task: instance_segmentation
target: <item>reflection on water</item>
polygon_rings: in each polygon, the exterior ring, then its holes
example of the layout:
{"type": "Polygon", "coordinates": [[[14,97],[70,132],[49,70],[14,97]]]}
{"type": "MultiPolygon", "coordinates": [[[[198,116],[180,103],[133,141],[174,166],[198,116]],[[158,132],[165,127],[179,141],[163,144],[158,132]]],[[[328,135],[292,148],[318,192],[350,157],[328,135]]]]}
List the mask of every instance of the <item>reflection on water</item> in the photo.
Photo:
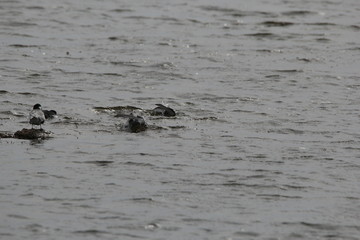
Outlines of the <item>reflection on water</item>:
{"type": "Polygon", "coordinates": [[[248,2],[228,1],[221,4],[202,0],[187,2],[180,0],[165,4],[154,1],[119,2],[115,1],[59,2],[52,1],[28,2],[20,0],[2,2],[0,8],[1,43],[0,76],[0,116],[1,136],[29,127],[27,116],[34,103],[41,103],[44,109],[56,109],[58,117],[45,123],[44,128],[54,133],[54,137],[46,140],[32,141],[9,138],[1,138],[0,237],[8,239],[100,239],[274,239],[359,239],[359,178],[360,136],[358,35],[360,28],[357,1],[254,1],[248,2]],[[145,131],[134,133],[124,131],[123,127],[130,115],[143,116],[149,128],[145,131]],[[167,105],[176,111],[176,117],[151,114],[157,103],[167,105]]]}

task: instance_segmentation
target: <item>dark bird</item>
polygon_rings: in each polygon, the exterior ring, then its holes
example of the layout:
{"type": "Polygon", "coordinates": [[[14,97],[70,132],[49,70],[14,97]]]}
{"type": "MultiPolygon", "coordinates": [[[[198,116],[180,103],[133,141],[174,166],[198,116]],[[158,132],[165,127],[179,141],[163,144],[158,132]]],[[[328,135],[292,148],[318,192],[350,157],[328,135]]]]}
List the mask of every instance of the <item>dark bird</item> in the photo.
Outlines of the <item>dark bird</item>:
{"type": "Polygon", "coordinates": [[[33,110],[30,112],[29,117],[29,122],[32,126],[33,128],[33,125],[39,125],[40,127],[40,129],[42,129],[41,126],[45,121],[45,116],[41,108],[41,106],[40,104],[36,104],[33,106],[33,110]]]}
{"type": "Polygon", "coordinates": [[[139,116],[130,116],[125,125],[125,129],[126,129],[131,132],[137,133],[138,132],[145,131],[147,128],[148,127],[143,117],[139,116]]]}
{"type": "Polygon", "coordinates": [[[161,104],[155,104],[158,106],[152,110],[152,114],[155,115],[160,115],[168,117],[171,117],[176,115],[175,111],[171,108],[165,106],[161,104]]]}
{"type": "Polygon", "coordinates": [[[57,112],[54,110],[42,110],[45,116],[45,119],[52,119],[56,117],[57,116],[57,112]]]}

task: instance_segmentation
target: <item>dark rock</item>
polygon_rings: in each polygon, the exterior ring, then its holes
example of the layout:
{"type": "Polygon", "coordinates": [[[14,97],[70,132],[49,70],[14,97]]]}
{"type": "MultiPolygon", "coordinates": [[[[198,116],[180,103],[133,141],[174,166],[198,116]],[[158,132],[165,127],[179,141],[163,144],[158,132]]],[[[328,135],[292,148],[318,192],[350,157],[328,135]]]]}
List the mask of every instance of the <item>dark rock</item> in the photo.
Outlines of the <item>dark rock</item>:
{"type": "Polygon", "coordinates": [[[0,138],[13,138],[14,137],[12,133],[6,132],[0,132],[0,138]]]}
{"type": "Polygon", "coordinates": [[[46,131],[42,129],[29,129],[23,128],[23,129],[16,132],[15,133],[13,137],[15,138],[22,139],[45,139],[50,137],[51,133],[46,131]]]}

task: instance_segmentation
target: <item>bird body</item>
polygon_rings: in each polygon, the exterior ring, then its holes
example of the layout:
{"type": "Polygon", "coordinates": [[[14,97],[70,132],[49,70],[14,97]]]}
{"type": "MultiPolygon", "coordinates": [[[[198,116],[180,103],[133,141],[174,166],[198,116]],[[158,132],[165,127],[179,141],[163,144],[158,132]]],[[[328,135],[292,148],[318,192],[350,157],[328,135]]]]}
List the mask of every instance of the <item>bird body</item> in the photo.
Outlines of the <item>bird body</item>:
{"type": "Polygon", "coordinates": [[[30,112],[29,117],[29,122],[32,126],[33,128],[33,125],[39,125],[41,129],[41,125],[45,122],[45,116],[42,110],[41,111],[41,106],[40,104],[36,104],[33,106],[33,110],[30,112]]]}

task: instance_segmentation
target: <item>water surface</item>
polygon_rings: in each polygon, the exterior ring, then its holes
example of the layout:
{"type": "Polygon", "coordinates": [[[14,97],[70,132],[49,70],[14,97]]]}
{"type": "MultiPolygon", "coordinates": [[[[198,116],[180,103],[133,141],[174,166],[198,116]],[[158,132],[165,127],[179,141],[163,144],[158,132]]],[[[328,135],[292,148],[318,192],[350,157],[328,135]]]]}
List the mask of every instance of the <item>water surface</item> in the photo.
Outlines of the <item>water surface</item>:
{"type": "Polygon", "coordinates": [[[0,101],[0,131],[13,131],[31,127],[27,122],[27,115],[35,103],[41,103],[44,109],[56,109],[60,118],[45,123],[44,128],[54,133],[54,137],[44,141],[1,139],[0,238],[9,239],[302,239],[360,239],[360,200],[359,177],[360,163],[359,56],[360,6],[356,0],[340,1],[270,1],[258,0],[249,2],[229,1],[224,2],[199,0],[190,2],[179,0],[168,3],[161,1],[29,1],[1,1],[0,8],[0,101]],[[135,113],[144,116],[151,128],[147,131],[135,134],[121,130],[126,119],[116,117],[116,107],[122,108],[127,106],[141,108],[135,113]],[[151,116],[148,112],[158,103],[167,104],[178,112],[173,118],[151,116]]]}

